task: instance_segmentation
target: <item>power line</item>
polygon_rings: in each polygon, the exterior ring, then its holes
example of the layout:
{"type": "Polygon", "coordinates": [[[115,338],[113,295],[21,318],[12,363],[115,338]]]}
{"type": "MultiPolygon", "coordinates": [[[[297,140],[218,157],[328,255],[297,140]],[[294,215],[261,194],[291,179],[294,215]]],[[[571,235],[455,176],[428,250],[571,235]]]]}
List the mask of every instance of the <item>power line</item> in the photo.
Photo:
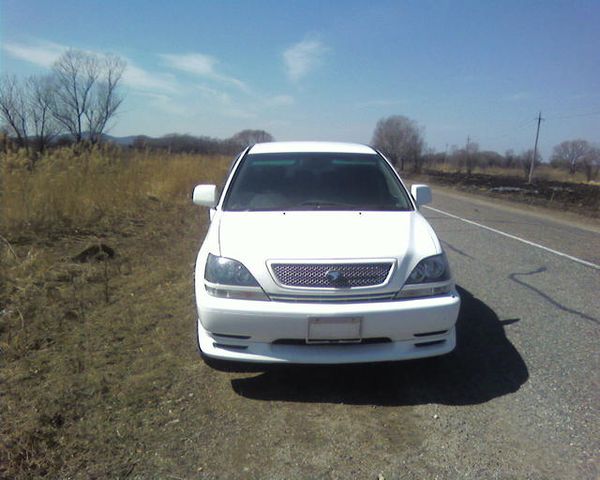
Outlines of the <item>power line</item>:
{"type": "MultiPolygon", "coordinates": [[[[505,133],[497,134],[490,136],[484,134],[483,137],[487,141],[499,140],[508,137],[514,137],[517,130],[522,130],[525,126],[529,125],[533,122],[537,122],[536,138],[534,148],[534,150],[537,154],[537,148],[540,125],[542,121],[551,120],[557,120],[593,116],[600,115],[600,110],[581,113],[575,113],[566,115],[541,117],[541,112],[539,112],[538,116],[534,118],[529,117],[520,122],[515,122],[514,126],[508,130],[504,130],[505,133]]],[[[471,139],[468,135],[466,147],[468,149],[471,139]]],[[[532,163],[535,161],[535,156],[532,163]]]]}
{"type": "Polygon", "coordinates": [[[504,131],[504,132],[497,135],[489,136],[485,136],[486,140],[496,140],[501,139],[506,137],[510,137],[514,136],[514,132],[521,129],[537,119],[529,117],[528,118],[520,122],[509,129],[504,131]]]}
{"type": "MultiPolygon", "coordinates": [[[[486,141],[502,139],[508,137],[513,137],[516,131],[521,129],[526,126],[535,121],[536,122],[538,121],[538,117],[533,118],[529,117],[521,122],[515,124],[514,126],[500,134],[489,136],[485,136],[486,141]]],[[[576,118],[600,115],[600,110],[596,111],[558,116],[548,116],[542,119],[542,121],[547,120],[558,120],[576,118]]]]}

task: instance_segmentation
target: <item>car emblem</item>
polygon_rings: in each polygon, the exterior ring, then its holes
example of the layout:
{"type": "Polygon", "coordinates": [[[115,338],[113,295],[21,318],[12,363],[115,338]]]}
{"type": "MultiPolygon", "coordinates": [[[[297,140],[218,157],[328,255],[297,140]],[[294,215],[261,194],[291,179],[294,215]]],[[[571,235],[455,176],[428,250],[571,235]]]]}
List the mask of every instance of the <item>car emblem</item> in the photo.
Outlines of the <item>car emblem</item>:
{"type": "Polygon", "coordinates": [[[343,274],[343,273],[338,270],[331,269],[327,271],[325,275],[328,282],[334,285],[338,286],[342,286],[346,284],[347,283],[346,279],[343,274]]]}

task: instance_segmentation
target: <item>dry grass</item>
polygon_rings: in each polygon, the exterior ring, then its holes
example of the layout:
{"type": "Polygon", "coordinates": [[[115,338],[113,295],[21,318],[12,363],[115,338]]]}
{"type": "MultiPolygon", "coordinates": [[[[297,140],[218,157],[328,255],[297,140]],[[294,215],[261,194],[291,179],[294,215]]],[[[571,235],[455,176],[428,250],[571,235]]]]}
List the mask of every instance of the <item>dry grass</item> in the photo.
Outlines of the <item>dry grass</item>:
{"type": "MultiPolygon", "coordinates": [[[[580,172],[571,175],[563,169],[558,169],[546,164],[536,167],[534,175],[536,179],[552,181],[575,183],[587,183],[584,173],[580,172]]],[[[522,168],[483,167],[477,166],[473,168],[472,173],[477,174],[483,174],[495,176],[502,176],[519,177],[527,180],[527,176],[522,168]]],[[[442,164],[433,166],[429,170],[447,173],[452,173],[457,171],[457,167],[447,164],[442,164]]],[[[461,171],[466,171],[464,167],[461,171]]]]}
{"type": "Polygon", "coordinates": [[[172,155],[157,153],[125,151],[106,147],[80,153],[74,148],[56,150],[38,162],[33,173],[26,169],[27,160],[23,153],[11,153],[0,156],[0,199],[2,210],[0,225],[3,232],[24,229],[42,230],[59,226],[84,228],[91,226],[107,226],[116,219],[138,212],[148,199],[167,201],[178,201],[188,199],[193,185],[199,181],[217,183],[223,177],[227,164],[223,158],[184,154],[172,155]]]}
{"type": "Polygon", "coordinates": [[[194,183],[220,182],[227,167],[226,159],[188,155],[165,155],[104,149],[80,154],[70,149],[57,151],[40,161],[34,172],[26,171],[24,158],[17,153],[1,157],[0,328],[0,478],[119,478],[128,476],[140,462],[160,470],[160,463],[146,447],[160,440],[164,425],[183,403],[176,403],[190,377],[198,374],[192,335],[194,307],[191,283],[193,262],[206,214],[191,205],[190,194],[194,183]],[[77,263],[71,259],[84,248],[100,241],[113,247],[117,255],[114,260],[94,263],[77,263]]]}

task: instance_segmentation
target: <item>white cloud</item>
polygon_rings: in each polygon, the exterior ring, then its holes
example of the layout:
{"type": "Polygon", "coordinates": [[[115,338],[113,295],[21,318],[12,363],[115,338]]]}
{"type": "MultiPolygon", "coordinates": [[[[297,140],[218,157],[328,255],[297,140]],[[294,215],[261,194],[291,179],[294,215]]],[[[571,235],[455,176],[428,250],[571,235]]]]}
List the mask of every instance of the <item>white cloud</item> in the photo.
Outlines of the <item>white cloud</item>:
{"type": "Polygon", "coordinates": [[[212,103],[212,107],[216,113],[223,116],[240,119],[248,119],[256,117],[256,113],[243,107],[242,102],[238,101],[234,101],[228,93],[203,85],[195,85],[196,88],[208,103],[212,103]]]}
{"type": "MultiPolygon", "coordinates": [[[[10,43],[4,43],[1,48],[9,55],[15,58],[46,68],[51,68],[53,64],[69,47],[59,44],[47,41],[39,41],[34,44],[10,43]]],[[[127,63],[127,67],[123,75],[123,83],[135,89],[158,91],[168,91],[172,92],[176,90],[176,84],[174,76],[169,74],[163,74],[150,72],[135,65],[131,60],[124,58],[127,63]]],[[[88,51],[100,55],[104,55],[100,52],[88,51]]]]}
{"type": "Polygon", "coordinates": [[[177,101],[169,95],[162,93],[158,93],[140,90],[132,92],[135,94],[146,99],[146,104],[163,112],[169,114],[179,117],[189,117],[191,113],[189,105],[177,101]]]}
{"type": "Polygon", "coordinates": [[[215,66],[217,64],[217,60],[207,55],[196,53],[191,53],[189,54],[163,54],[159,56],[164,59],[168,65],[174,68],[200,76],[207,76],[212,77],[216,75],[215,66]]]}
{"type": "Polygon", "coordinates": [[[218,101],[220,104],[230,105],[232,102],[231,96],[227,93],[204,85],[196,85],[196,87],[202,94],[205,98],[218,101]]]}
{"type": "Polygon", "coordinates": [[[153,90],[174,92],[177,86],[176,81],[173,75],[167,74],[152,73],[137,66],[131,61],[126,58],[127,64],[126,70],[123,75],[123,83],[134,89],[147,90],[153,91],[153,90]]]}
{"type": "Polygon", "coordinates": [[[283,56],[285,66],[287,74],[292,81],[298,81],[317,67],[321,63],[323,55],[329,50],[317,39],[306,38],[300,42],[293,45],[284,51],[283,56]]]}
{"type": "MultiPolygon", "coordinates": [[[[127,63],[127,67],[123,75],[122,82],[131,94],[144,99],[137,109],[143,105],[174,116],[189,118],[202,112],[204,114],[209,111],[224,117],[239,119],[256,119],[268,109],[287,107],[294,103],[294,97],[284,94],[269,94],[256,92],[238,79],[220,72],[218,60],[210,56],[196,53],[177,55],[159,55],[163,62],[174,70],[153,71],[143,68],[129,58],[121,56],[127,63]],[[178,72],[186,72],[206,80],[206,84],[198,84],[196,79],[185,78],[178,72]]],[[[27,43],[11,42],[3,43],[0,48],[9,56],[48,69],[70,47],[43,40],[38,40],[27,43]]],[[[103,55],[100,51],[85,50],[91,53],[103,55]]]]}
{"type": "Polygon", "coordinates": [[[288,106],[294,104],[294,98],[289,95],[283,95],[263,96],[256,94],[252,94],[241,99],[215,88],[200,84],[201,85],[195,85],[195,89],[201,94],[205,102],[204,108],[214,109],[215,112],[222,116],[243,119],[251,119],[256,118],[266,110],[268,109],[288,106]]]}
{"type": "Polygon", "coordinates": [[[217,70],[218,60],[211,56],[199,53],[188,53],[186,54],[163,54],[159,56],[172,68],[198,76],[214,80],[220,82],[232,85],[244,91],[249,91],[245,83],[238,79],[221,73],[217,70]]]}
{"type": "Polygon", "coordinates": [[[48,68],[53,64],[68,47],[50,42],[42,41],[35,44],[3,43],[2,48],[7,54],[15,58],[40,66],[48,68]]]}

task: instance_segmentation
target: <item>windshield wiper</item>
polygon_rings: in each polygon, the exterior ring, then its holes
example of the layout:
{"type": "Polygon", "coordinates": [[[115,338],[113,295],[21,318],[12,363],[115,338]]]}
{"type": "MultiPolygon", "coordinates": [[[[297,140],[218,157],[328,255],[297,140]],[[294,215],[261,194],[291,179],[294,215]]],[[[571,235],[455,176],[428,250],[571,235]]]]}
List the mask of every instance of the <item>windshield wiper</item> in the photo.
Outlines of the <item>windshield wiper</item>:
{"type": "Polygon", "coordinates": [[[316,208],[314,209],[330,209],[333,207],[341,207],[344,209],[357,209],[356,205],[339,202],[312,200],[308,200],[310,201],[305,201],[298,204],[292,208],[301,207],[309,207],[311,206],[316,208]]]}

